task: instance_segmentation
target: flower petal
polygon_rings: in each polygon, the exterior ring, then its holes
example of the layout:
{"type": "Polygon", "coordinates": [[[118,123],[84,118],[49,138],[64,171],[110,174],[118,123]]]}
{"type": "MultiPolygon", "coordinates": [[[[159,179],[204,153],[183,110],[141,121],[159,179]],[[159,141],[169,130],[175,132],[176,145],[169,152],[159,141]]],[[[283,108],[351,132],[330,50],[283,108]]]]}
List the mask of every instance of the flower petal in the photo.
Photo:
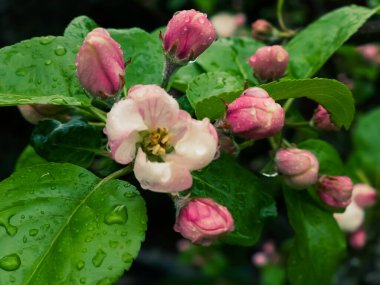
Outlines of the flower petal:
{"type": "Polygon", "coordinates": [[[117,141],[112,141],[110,140],[108,145],[111,150],[112,156],[115,161],[121,164],[127,164],[131,162],[134,158],[136,153],[136,144],[140,139],[138,132],[132,132],[125,137],[117,141]]]}
{"type": "Polygon", "coordinates": [[[136,158],[134,168],[134,172],[136,177],[140,184],[143,189],[148,189],[157,192],[162,192],[166,193],[177,192],[185,190],[192,186],[192,177],[188,169],[186,168],[171,162],[152,162],[148,160],[146,154],[139,148],[136,158]]]}
{"type": "Polygon", "coordinates": [[[177,121],[178,114],[179,110],[179,106],[176,100],[168,94],[167,95],[166,91],[157,85],[138,85],[134,86],[129,90],[128,97],[134,101],[138,107],[139,112],[145,123],[150,130],[154,130],[160,127],[169,128],[174,125],[177,121]]]}
{"type": "Polygon", "coordinates": [[[181,139],[174,145],[175,152],[168,154],[165,158],[166,161],[172,161],[177,164],[185,166],[190,170],[195,170],[203,168],[213,160],[217,151],[218,139],[216,131],[213,125],[208,121],[210,120],[206,118],[201,121],[195,120],[191,121],[190,127],[182,139],[181,139]]]}

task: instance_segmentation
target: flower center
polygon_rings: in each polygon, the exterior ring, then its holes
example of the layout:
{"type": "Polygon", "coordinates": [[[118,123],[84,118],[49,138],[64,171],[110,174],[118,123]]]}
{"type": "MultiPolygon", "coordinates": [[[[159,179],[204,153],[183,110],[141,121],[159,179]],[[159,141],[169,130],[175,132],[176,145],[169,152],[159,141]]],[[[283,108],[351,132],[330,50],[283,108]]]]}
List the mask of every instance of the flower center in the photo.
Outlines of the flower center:
{"type": "Polygon", "coordinates": [[[143,148],[146,153],[157,157],[160,157],[164,155],[173,151],[174,149],[170,144],[169,142],[171,138],[171,136],[167,128],[157,128],[156,130],[148,132],[144,137],[143,140],[143,148]]]}

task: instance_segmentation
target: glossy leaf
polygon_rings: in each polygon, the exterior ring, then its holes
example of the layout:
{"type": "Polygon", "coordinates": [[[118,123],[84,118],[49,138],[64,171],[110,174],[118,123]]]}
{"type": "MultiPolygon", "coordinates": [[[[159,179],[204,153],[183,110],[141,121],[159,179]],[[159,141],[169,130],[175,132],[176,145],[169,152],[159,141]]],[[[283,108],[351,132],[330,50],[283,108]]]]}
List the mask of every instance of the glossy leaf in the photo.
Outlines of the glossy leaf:
{"type": "Polygon", "coordinates": [[[327,285],[332,284],[332,278],[345,252],[345,238],[337,224],[331,213],[322,209],[312,200],[307,191],[297,191],[288,188],[284,191],[289,220],[292,227],[295,233],[295,239],[287,263],[287,268],[290,284],[295,285],[318,285],[322,284],[327,285]]]}
{"type": "Polygon", "coordinates": [[[82,105],[86,106],[90,104],[90,100],[80,85],[75,73],[76,69],[74,63],[77,52],[80,44],[75,40],[69,38],[48,36],[30,39],[5,48],[0,49],[0,75],[1,79],[0,90],[0,106],[35,104],[75,105],[79,106],[82,105]]]}
{"type": "Polygon", "coordinates": [[[313,76],[339,47],[353,35],[378,9],[370,9],[363,7],[351,5],[333,11],[323,16],[300,32],[286,45],[286,49],[289,53],[290,62],[289,65],[289,76],[293,78],[308,78],[313,76]]]}
{"type": "Polygon", "coordinates": [[[228,208],[234,220],[235,227],[234,231],[221,239],[228,243],[249,246],[253,245],[259,238],[263,226],[263,222],[266,218],[276,216],[276,209],[274,200],[267,194],[260,180],[254,175],[241,166],[232,158],[223,154],[220,158],[201,171],[197,171],[193,172],[193,185],[191,189],[191,193],[192,197],[209,197],[213,199],[218,203],[228,208]]]}
{"type": "Polygon", "coordinates": [[[211,72],[202,74],[196,77],[191,81],[187,90],[186,95],[191,105],[195,111],[197,118],[201,119],[202,118],[207,117],[212,120],[223,116],[226,108],[224,101],[230,102],[237,98],[243,92],[244,82],[239,78],[225,72],[211,72]]]}
{"type": "Polygon", "coordinates": [[[343,126],[348,129],[353,119],[355,111],[355,107],[353,97],[350,90],[343,84],[336,80],[319,78],[314,79],[292,80],[288,81],[274,82],[259,86],[264,89],[276,100],[305,97],[315,101],[322,105],[329,111],[332,120],[336,126],[341,127],[343,126]]]}
{"type": "Polygon", "coordinates": [[[79,165],[84,167],[88,167],[92,161],[96,152],[99,152],[101,145],[101,130],[95,127],[80,119],[74,119],[66,123],[62,123],[56,120],[49,120],[41,120],[32,132],[31,144],[37,153],[42,157],[49,161],[56,162],[68,162],[79,165]]]}
{"type": "Polygon", "coordinates": [[[0,284],[30,285],[41,284],[113,284],[131,265],[138,252],[146,231],[146,212],[144,202],[135,188],[126,182],[115,180],[109,181],[101,180],[86,170],[74,165],[51,163],[22,169],[0,183],[0,218],[1,222],[0,239],[0,284]]]}
{"type": "Polygon", "coordinates": [[[159,38],[152,35],[139,28],[132,28],[130,29],[119,29],[121,30],[111,29],[108,30],[113,38],[120,44],[123,52],[124,58],[126,61],[131,60],[131,63],[127,65],[125,75],[125,85],[127,89],[136,84],[156,84],[161,85],[163,77],[164,58],[162,48],[162,44],[159,38]]]}
{"type": "Polygon", "coordinates": [[[98,27],[97,23],[90,18],[86,16],[80,16],[73,19],[66,28],[64,32],[64,36],[68,38],[72,38],[73,40],[77,40],[80,45],[83,41],[89,32],[98,27]]]}

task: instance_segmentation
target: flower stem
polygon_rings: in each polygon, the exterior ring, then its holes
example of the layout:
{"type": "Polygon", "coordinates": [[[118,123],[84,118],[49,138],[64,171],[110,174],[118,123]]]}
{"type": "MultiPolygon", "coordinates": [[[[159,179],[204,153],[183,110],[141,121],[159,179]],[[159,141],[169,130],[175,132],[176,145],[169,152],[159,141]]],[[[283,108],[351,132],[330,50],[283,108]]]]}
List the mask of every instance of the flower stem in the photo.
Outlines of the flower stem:
{"type": "Polygon", "coordinates": [[[283,106],[283,108],[285,112],[286,113],[291,106],[295,98],[289,98],[285,103],[283,106]]]}
{"type": "Polygon", "coordinates": [[[278,148],[278,144],[276,142],[274,137],[272,136],[273,137],[269,137],[268,140],[272,148],[272,149],[277,150],[278,148]]]}
{"type": "Polygon", "coordinates": [[[164,71],[163,76],[163,80],[161,86],[162,88],[167,89],[169,81],[171,77],[182,65],[172,62],[166,58],[165,63],[164,71]]]}
{"type": "Polygon", "coordinates": [[[371,184],[368,178],[365,174],[361,169],[357,169],[359,170],[356,170],[356,174],[360,180],[362,182],[369,185],[371,184]]]}
{"type": "Polygon", "coordinates": [[[277,17],[280,27],[283,31],[287,31],[288,30],[285,24],[283,19],[282,12],[284,1],[285,0],[278,0],[277,3],[277,17]]]}
{"type": "Polygon", "coordinates": [[[239,147],[239,149],[240,151],[245,149],[253,145],[255,141],[256,140],[251,139],[249,140],[247,140],[243,142],[238,145],[239,147]]]}
{"type": "Polygon", "coordinates": [[[101,183],[104,183],[110,180],[115,179],[116,179],[125,175],[133,171],[133,166],[134,165],[130,164],[129,165],[110,174],[104,178],[102,179],[101,183]]]}
{"type": "Polygon", "coordinates": [[[90,106],[86,108],[87,111],[99,119],[103,122],[106,122],[106,116],[107,116],[105,112],[93,106],[90,106]]]}

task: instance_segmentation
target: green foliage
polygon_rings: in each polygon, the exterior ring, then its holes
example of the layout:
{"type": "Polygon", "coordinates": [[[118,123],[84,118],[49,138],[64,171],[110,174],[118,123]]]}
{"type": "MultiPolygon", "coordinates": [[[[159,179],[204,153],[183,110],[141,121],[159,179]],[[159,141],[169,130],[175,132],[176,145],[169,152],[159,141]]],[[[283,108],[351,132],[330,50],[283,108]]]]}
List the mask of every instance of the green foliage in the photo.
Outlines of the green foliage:
{"type": "Polygon", "coordinates": [[[126,182],[116,180],[108,181],[99,179],[90,172],[74,165],[52,163],[22,169],[0,183],[0,219],[1,223],[0,240],[0,284],[83,284],[113,284],[130,266],[138,251],[146,229],[146,212],[144,202],[134,187],[126,182]]]}
{"type": "Polygon", "coordinates": [[[66,28],[64,32],[64,36],[68,38],[73,38],[71,39],[77,40],[77,42],[81,44],[89,32],[98,27],[98,25],[90,18],[86,16],[80,16],[73,19],[66,28]]]}
{"type": "Polygon", "coordinates": [[[313,76],[338,48],[356,32],[366,21],[370,17],[377,12],[377,9],[370,9],[363,7],[352,5],[338,9],[323,16],[319,19],[300,32],[286,45],[286,49],[289,53],[290,62],[288,70],[290,78],[308,78],[313,76]]]}
{"type": "Polygon", "coordinates": [[[136,84],[161,84],[163,76],[164,59],[162,49],[162,44],[159,38],[144,31],[144,30],[137,28],[133,28],[129,29],[110,29],[108,30],[113,38],[120,44],[123,52],[124,58],[126,61],[131,60],[131,63],[127,65],[125,75],[125,85],[127,89],[136,84]]]}
{"type": "Polygon", "coordinates": [[[89,105],[90,100],[80,85],[78,80],[75,74],[76,70],[74,63],[77,52],[80,44],[75,40],[69,38],[48,36],[35,38],[18,43],[12,46],[7,47],[0,49],[0,75],[1,79],[0,90],[0,106],[35,104],[47,104],[83,106],[89,105]]]}
{"type": "Polygon", "coordinates": [[[218,72],[210,72],[202,74],[196,77],[191,81],[187,90],[186,95],[191,105],[195,111],[196,116],[200,119],[207,117],[212,120],[220,117],[224,114],[226,107],[223,101],[231,102],[241,94],[245,83],[238,77],[236,77],[226,72],[220,71],[218,72]]]}
{"type": "Polygon", "coordinates": [[[39,122],[32,133],[31,144],[37,153],[42,157],[49,161],[56,162],[68,162],[79,165],[84,167],[88,167],[94,158],[95,152],[99,151],[101,144],[101,131],[97,128],[80,119],[73,119],[66,123],[62,123],[56,120],[47,119],[39,122]]]}
{"type": "Polygon", "coordinates": [[[182,92],[185,93],[187,89],[190,82],[197,76],[203,73],[204,73],[204,71],[202,67],[198,64],[196,62],[189,64],[188,64],[180,68],[171,78],[169,85],[170,87],[182,92]]]}
{"type": "Polygon", "coordinates": [[[276,216],[276,208],[273,199],[265,192],[265,188],[257,177],[238,164],[235,159],[223,154],[220,158],[201,171],[197,172],[193,172],[193,185],[191,189],[191,193],[192,197],[209,197],[213,199],[218,203],[228,208],[234,220],[235,228],[233,232],[222,238],[222,240],[228,243],[249,246],[253,245],[259,239],[265,218],[276,216]]]}
{"type": "Polygon", "coordinates": [[[341,127],[343,126],[348,129],[354,117],[355,109],[354,101],[350,90],[343,84],[336,80],[319,78],[314,79],[292,80],[288,81],[274,82],[259,86],[264,89],[276,100],[305,97],[315,101],[322,105],[329,111],[332,120],[336,126],[341,127]]]}
{"type": "Polygon", "coordinates": [[[34,165],[43,164],[44,164],[48,162],[37,154],[32,146],[28,145],[21,154],[18,159],[15,168],[16,171],[22,168],[29,167],[34,165]]]}
{"type": "Polygon", "coordinates": [[[332,215],[332,214],[320,208],[312,199],[306,191],[297,191],[288,188],[284,190],[289,220],[291,225],[295,232],[295,239],[288,260],[288,277],[291,285],[318,285],[322,284],[327,285],[332,283],[332,277],[336,270],[339,263],[344,255],[346,245],[344,236],[332,215]]]}

